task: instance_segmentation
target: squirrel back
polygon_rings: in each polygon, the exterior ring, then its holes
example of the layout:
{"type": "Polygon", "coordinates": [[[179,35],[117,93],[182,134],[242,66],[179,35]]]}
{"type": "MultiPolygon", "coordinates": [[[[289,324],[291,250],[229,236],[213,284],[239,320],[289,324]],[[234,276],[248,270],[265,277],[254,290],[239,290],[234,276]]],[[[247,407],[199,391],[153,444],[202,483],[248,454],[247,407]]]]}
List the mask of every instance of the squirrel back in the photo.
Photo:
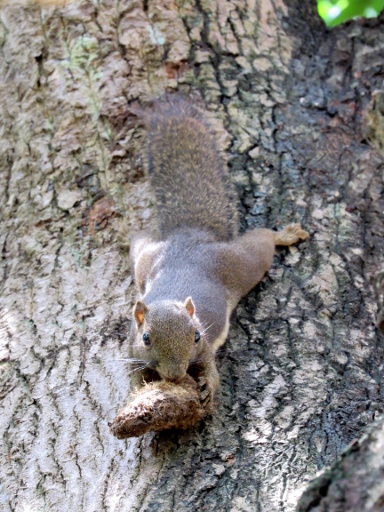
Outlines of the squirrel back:
{"type": "Polygon", "coordinates": [[[215,139],[214,132],[200,111],[188,101],[179,96],[174,96],[155,103],[153,108],[142,111],[141,116],[144,120],[147,131],[147,165],[151,183],[155,193],[160,232],[162,237],[166,238],[175,230],[186,228],[200,229],[213,234],[216,240],[229,240],[238,235],[238,218],[234,187],[229,180],[228,170],[221,157],[215,139]]]}

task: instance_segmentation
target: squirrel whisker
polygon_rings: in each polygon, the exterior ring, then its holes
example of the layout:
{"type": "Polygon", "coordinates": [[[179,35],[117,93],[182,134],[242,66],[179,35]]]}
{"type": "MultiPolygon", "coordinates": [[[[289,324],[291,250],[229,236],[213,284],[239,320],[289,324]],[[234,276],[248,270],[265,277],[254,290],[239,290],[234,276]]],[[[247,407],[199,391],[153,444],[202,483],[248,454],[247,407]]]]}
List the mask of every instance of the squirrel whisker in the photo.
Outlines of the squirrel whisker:
{"type": "Polygon", "coordinates": [[[215,324],[213,323],[210,324],[210,325],[203,329],[203,331],[199,334],[203,335],[215,324]]]}
{"type": "Polygon", "coordinates": [[[146,361],[139,359],[131,359],[122,358],[118,359],[113,359],[113,361],[118,361],[125,362],[133,364],[142,364],[140,365],[146,364],[146,361]]]}
{"type": "Polygon", "coordinates": [[[149,363],[145,365],[134,369],[129,372],[128,371],[128,375],[130,375],[135,372],[140,371],[144,369],[148,366],[149,363]]]}

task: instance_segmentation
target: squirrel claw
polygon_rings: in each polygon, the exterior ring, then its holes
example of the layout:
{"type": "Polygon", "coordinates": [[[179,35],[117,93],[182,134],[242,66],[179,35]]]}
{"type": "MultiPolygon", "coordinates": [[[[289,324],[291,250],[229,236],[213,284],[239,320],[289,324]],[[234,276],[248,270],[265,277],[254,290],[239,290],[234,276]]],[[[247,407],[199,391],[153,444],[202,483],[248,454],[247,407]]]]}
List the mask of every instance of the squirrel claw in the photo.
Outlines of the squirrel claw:
{"type": "Polygon", "coordinates": [[[197,380],[200,390],[200,401],[203,407],[206,408],[209,403],[211,399],[211,393],[208,387],[207,386],[207,381],[205,377],[199,377],[198,382],[197,380]]]}
{"type": "Polygon", "coordinates": [[[198,384],[201,389],[205,387],[207,384],[207,379],[203,376],[199,376],[197,380],[198,384]]]}

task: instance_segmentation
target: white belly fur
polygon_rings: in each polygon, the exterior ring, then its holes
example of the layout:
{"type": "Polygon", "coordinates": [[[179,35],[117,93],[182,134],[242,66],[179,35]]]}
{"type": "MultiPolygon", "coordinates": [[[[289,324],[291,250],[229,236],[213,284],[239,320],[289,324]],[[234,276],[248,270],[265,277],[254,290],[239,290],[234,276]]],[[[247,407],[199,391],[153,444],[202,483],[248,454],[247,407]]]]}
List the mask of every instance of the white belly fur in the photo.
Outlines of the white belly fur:
{"type": "Polygon", "coordinates": [[[228,333],[229,327],[229,319],[234,306],[228,301],[227,300],[226,320],[224,328],[222,332],[214,341],[212,345],[213,348],[215,352],[216,352],[221,345],[225,342],[228,333]]]}

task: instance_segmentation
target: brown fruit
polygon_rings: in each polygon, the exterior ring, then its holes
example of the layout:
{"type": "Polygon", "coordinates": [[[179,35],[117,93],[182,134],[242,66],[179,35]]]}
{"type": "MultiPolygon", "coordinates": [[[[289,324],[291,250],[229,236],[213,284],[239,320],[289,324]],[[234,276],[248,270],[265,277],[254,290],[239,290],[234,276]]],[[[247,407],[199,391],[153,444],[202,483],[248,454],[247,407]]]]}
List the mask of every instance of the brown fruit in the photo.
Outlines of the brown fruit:
{"type": "Polygon", "coordinates": [[[163,381],[150,383],[132,395],[131,399],[127,405],[120,411],[110,427],[111,433],[119,439],[140,436],[149,431],[154,431],[158,432],[173,428],[184,430],[194,426],[207,414],[207,410],[201,405],[198,385],[188,374],[181,382],[176,384],[171,382],[163,381]]]}

